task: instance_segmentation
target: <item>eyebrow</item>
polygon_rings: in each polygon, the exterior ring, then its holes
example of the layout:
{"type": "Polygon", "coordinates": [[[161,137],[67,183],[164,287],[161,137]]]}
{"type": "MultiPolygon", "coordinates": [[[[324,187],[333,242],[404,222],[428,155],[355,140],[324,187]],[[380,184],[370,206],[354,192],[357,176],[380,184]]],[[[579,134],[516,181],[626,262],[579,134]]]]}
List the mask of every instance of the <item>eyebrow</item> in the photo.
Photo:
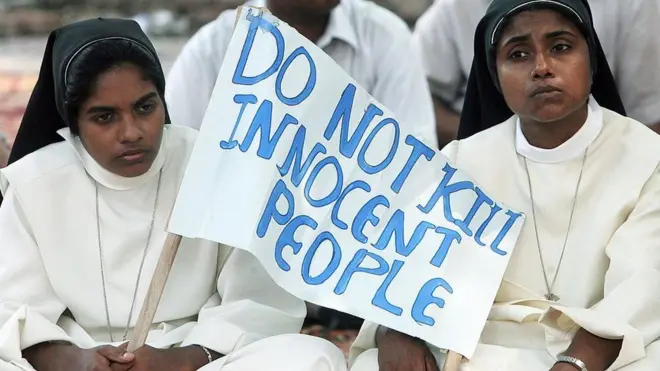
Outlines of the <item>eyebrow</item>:
{"type": "MultiPolygon", "coordinates": [[[[567,36],[576,37],[575,34],[567,30],[558,30],[556,31],[550,32],[545,35],[545,39],[551,39],[556,38],[562,36],[567,36]]],[[[530,39],[532,34],[525,34],[523,35],[519,35],[508,38],[502,45],[503,46],[510,44],[526,41],[530,39]]]]}
{"type": "MultiPolygon", "coordinates": [[[[110,112],[115,112],[117,107],[107,106],[94,106],[89,108],[86,112],[86,114],[92,114],[110,112]]],[[[138,106],[155,97],[159,94],[155,92],[150,92],[137,100],[131,105],[138,106]]]]}
{"type": "Polygon", "coordinates": [[[150,92],[136,101],[133,105],[133,106],[137,106],[142,104],[158,95],[158,93],[154,92],[150,92]]]}

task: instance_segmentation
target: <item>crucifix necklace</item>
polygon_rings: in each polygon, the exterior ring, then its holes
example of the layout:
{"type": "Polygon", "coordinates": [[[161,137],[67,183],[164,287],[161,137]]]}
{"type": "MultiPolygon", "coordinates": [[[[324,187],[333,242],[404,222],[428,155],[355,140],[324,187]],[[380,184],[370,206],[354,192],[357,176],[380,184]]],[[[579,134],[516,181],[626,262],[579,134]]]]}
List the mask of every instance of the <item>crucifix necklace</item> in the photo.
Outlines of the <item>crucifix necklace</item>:
{"type": "Polygon", "coordinates": [[[532,209],[533,222],[538,251],[543,274],[544,281],[546,286],[547,292],[544,296],[549,301],[557,302],[561,299],[553,293],[553,288],[558,276],[559,271],[562,263],[566,247],[572,224],[578,193],[582,178],[585,162],[587,157],[588,149],[587,147],[583,156],[579,175],[575,189],[573,201],[570,213],[567,231],[564,240],[559,260],[552,282],[549,281],[542,252],[541,247],[537,224],[537,219],[535,207],[535,203],[532,188],[531,179],[527,163],[527,159],[523,156],[525,170],[527,177],[532,209]]]}

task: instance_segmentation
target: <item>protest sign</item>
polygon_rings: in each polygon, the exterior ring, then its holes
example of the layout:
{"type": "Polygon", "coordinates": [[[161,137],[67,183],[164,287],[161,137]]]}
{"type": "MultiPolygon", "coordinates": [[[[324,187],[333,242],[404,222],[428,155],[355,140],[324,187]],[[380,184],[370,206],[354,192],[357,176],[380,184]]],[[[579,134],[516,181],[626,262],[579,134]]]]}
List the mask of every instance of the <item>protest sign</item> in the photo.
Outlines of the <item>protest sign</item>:
{"type": "Polygon", "coordinates": [[[411,123],[401,123],[311,42],[272,16],[249,7],[241,11],[170,220],[169,232],[187,237],[208,239],[249,251],[256,256],[278,285],[302,299],[351,314],[421,338],[441,348],[453,350],[469,358],[474,351],[525,217],[497,202],[431,146],[412,134],[411,123]]]}

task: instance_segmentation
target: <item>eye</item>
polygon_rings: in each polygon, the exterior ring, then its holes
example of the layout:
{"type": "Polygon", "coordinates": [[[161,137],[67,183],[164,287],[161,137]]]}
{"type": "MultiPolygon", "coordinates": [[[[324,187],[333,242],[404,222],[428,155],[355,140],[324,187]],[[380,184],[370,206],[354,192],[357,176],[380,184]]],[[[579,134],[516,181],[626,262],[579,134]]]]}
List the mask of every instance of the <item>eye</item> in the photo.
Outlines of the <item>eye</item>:
{"type": "Polygon", "coordinates": [[[523,51],[519,50],[513,50],[513,51],[509,53],[508,58],[510,60],[518,60],[527,58],[529,55],[529,54],[523,51]]]}
{"type": "Polygon", "coordinates": [[[151,113],[155,110],[157,104],[153,103],[146,103],[136,107],[136,112],[141,115],[147,115],[151,113]]]}
{"type": "Polygon", "coordinates": [[[571,46],[567,44],[557,44],[552,47],[551,51],[556,52],[563,52],[567,51],[571,49],[571,46]]]}
{"type": "Polygon", "coordinates": [[[115,118],[116,117],[114,113],[104,113],[96,115],[92,118],[95,122],[103,124],[112,122],[115,118]]]}

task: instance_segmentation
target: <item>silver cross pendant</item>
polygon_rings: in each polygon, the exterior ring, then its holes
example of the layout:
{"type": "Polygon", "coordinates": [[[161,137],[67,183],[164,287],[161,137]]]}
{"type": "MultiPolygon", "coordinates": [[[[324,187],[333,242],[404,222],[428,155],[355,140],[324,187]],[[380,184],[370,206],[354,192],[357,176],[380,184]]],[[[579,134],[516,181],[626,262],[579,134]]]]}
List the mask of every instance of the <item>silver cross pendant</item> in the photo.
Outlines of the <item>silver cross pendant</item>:
{"type": "Polygon", "coordinates": [[[557,302],[558,302],[560,298],[554,294],[552,293],[547,293],[545,296],[546,299],[550,301],[557,302]]]}

